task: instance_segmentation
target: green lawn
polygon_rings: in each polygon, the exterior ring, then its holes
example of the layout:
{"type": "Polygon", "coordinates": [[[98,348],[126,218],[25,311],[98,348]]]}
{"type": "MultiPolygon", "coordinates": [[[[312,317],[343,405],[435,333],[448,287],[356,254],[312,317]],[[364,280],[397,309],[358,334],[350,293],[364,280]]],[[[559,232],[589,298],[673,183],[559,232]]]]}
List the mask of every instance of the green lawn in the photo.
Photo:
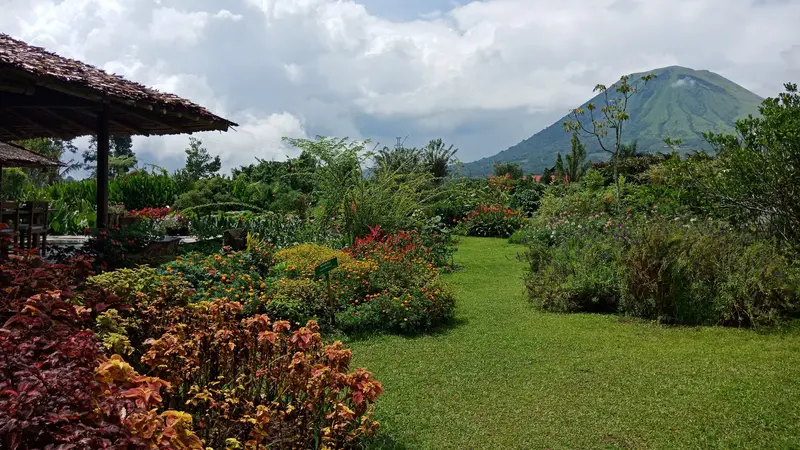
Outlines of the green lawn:
{"type": "Polygon", "coordinates": [[[366,366],[383,382],[386,393],[378,402],[376,411],[383,428],[377,447],[398,448],[800,448],[800,336],[796,334],[769,334],[718,328],[669,328],[621,321],[615,316],[587,315],[558,315],[536,312],[527,303],[522,285],[523,264],[514,258],[524,248],[493,239],[468,238],[463,240],[455,260],[465,269],[445,277],[458,293],[457,325],[436,334],[414,338],[382,336],[350,343],[355,355],[354,366],[366,366]]]}

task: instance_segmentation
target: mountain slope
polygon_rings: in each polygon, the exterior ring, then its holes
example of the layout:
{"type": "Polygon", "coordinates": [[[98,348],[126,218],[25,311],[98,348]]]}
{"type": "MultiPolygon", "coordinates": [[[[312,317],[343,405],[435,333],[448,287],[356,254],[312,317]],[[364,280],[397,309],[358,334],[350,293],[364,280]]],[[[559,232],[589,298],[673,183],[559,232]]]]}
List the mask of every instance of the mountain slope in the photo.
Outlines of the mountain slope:
{"type": "MultiPolygon", "coordinates": [[[[672,66],[647,72],[657,76],[635,95],[629,103],[628,112],[631,118],[626,124],[623,135],[626,143],[637,141],[639,151],[665,151],[664,138],[683,139],[682,149],[688,150],[710,150],[700,133],[708,131],[731,133],[736,120],[751,114],[758,114],[758,107],[763,99],[757,95],[721,76],[706,70],[698,71],[682,67],[672,66]]],[[[483,176],[491,173],[494,162],[519,162],[526,172],[540,173],[544,168],[553,166],[558,152],[568,153],[570,148],[570,134],[564,131],[563,124],[569,118],[565,116],[557,122],[518,144],[493,156],[465,164],[461,172],[468,176],[483,176]]],[[[583,138],[590,160],[600,160],[608,158],[594,138],[583,138]]],[[[603,98],[599,95],[583,104],[594,103],[599,106],[603,106],[603,98]]],[[[644,73],[631,75],[632,80],[639,80],[644,73]]],[[[612,142],[608,137],[604,142],[609,149],[612,142]]]]}

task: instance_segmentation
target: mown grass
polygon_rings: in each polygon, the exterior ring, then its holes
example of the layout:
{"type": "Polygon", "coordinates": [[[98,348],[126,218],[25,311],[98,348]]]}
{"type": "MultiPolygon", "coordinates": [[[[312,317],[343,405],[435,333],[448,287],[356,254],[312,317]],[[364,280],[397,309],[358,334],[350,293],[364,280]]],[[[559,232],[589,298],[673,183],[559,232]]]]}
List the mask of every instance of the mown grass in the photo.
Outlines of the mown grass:
{"type": "Polygon", "coordinates": [[[624,321],[614,316],[588,315],[559,315],[536,312],[526,301],[521,279],[524,266],[515,256],[525,248],[496,239],[467,238],[463,240],[455,261],[465,269],[445,277],[458,293],[457,324],[436,334],[419,337],[380,336],[350,343],[355,355],[354,366],[366,366],[383,382],[386,393],[377,404],[377,415],[382,424],[381,436],[372,446],[380,448],[800,448],[800,333],[769,333],[717,328],[672,328],[624,321]]]}

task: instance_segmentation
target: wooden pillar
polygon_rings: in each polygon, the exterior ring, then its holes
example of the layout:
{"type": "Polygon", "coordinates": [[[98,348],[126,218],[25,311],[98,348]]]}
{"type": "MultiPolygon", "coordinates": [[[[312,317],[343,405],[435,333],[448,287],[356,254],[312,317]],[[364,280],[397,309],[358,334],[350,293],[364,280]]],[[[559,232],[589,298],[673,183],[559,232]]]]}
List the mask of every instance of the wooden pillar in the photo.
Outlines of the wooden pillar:
{"type": "Polygon", "coordinates": [[[98,115],[97,132],[97,153],[96,173],[97,195],[97,228],[106,228],[108,219],[109,194],[108,190],[109,184],[109,142],[108,119],[108,105],[104,103],[98,115]]]}

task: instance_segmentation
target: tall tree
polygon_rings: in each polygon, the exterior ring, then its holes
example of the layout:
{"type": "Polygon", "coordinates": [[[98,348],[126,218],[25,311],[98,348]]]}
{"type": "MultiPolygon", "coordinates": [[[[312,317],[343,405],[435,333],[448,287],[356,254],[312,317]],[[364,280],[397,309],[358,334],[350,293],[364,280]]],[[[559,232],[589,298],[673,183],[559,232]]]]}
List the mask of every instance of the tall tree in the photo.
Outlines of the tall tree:
{"type": "Polygon", "coordinates": [[[422,153],[418,148],[410,148],[399,145],[392,148],[384,147],[375,153],[374,158],[376,164],[375,171],[384,171],[392,173],[410,173],[417,172],[421,169],[422,153]]]}
{"type": "Polygon", "coordinates": [[[458,150],[452,144],[447,148],[442,139],[434,139],[429,142],[423,151],[423,156],[424,164],[433,176],[435,181],[440,184],[449,174],[450,165],[455,161],[455,155],[458,150]]]}
{"type": "Polygon", "coordinates": [[[569,181],[578,182],[588,170],[589,166],[585,146],[579,139],[577,132],[573,132],[571,140],[571,151],[566,157],[566,162],[565,173],[569,181]]]}
{"type": "MultiPolygon", "coordinates": [[[[109,137],[109,175],[113,178],[128,172],[135,167],[138,162],[132,148],[132,138],[129,136],[112,136],[109,137]]],[[[83,152],[83,163],[82,168],[87,171],[93,176],[96,176],[97,146],[96,136],[92,135],[89,142],[89,148],[83,152]]]]}
{"type": "Polygon", "coordinates": [[[734,219],[775,234],[793,245],[800,247],[800,94],[796,84],[785,84],[785,91],[776,98],[767,98],[759,108],[760,117],[753,116],[737,121],[735,127],[737,136],[708,133],[704,135],[717,151],[722,168],[718,175],[705,180],[709,193],[718,200],[734,219]]]}
{"type": "Polygon", "coordinates": [[[190,136],[189,141],[189,146],[185,151],[187,156],[186,160],[185,171],[190,178],[197,180],[210,177],[216,174],[221,168],[221,161],[220,156],[211,157],[207,149],[203,147],[201,140],[190,136]]]}
{"type": "Polygon", "coordinates": [[[502,162],[496,162],[493,167],[494,175],[500,177],[508,175],[514,180],[521,179],[524,174],[523,170],[519,164],[520,163],[502,162]]]}
{"type": "Polygon", "coordinates": [[[554,169],[556,177],[556,182],[559,183],[564,182],[567,174],[563,161],[561,153],[559,152],[556,160],[554,169]]]}
{"type": "Polygon", "coordinates": [[[600,92],[603,97],[604,105],[599,108],[593,103],[587,104],[586,108],[577,108],[572,110],[569,115],[570,120],[564,123],[565,130],[569,132],[577,131],[581,132],[587,136],[595,138],[603,151],[610,154],[613,166],[617,205],[619,209],[621,199],[619,177],[619,160],[623,147],[624,125],[630,118],[627,112],[628,104],[631,98],[645,86],[647,82],[655,78],[654,74],[643,75],[639,80],[631,82],[628,75],[622,76],[619,81],[610,87],[601,84],[595,85],[594,92],[600,92]],[[611,133],[612,142],[608,143],[605,138],[611,133]],[[586,119],[588,110],[588,124],[586,119]]]}
{"type": "Polygon", "coordinates": [[[540,180],[540,184],[548,185],[552,183],[552,179],[555,172],[555,168],[545,168],[542,173],[540,180]]]}

